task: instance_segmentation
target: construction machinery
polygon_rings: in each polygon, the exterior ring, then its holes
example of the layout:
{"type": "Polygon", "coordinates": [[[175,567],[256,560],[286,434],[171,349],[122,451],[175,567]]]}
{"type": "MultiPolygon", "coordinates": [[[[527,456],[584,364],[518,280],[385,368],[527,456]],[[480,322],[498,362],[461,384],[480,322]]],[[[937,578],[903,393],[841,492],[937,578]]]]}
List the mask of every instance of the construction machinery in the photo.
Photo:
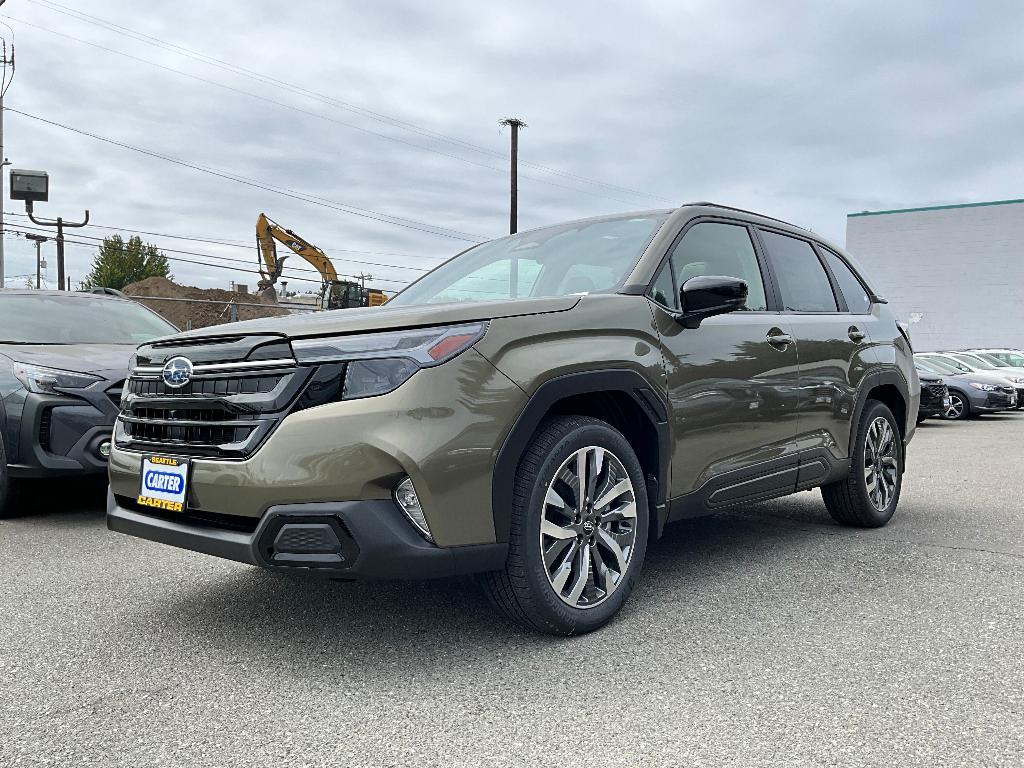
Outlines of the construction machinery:
{"type": "Polygon", "coordinates": [[[311,264],[320,274],[323,281],[320,299],[321,307],[325,309],[341,309],[357,307],[378,306],[384,303],[387,298],[381,290],[365,288],[366,275],[358,282],[351,280],[341,280],[331,260],[321,249],[290,230],[283,228],[261,212],[257,218],[256,231],[257,246],[261,258],[260,269],[261,278],[258,285],[261,295],[276,297],[275,284],[281,275],[287,255],[277,256],[276,240],[311,264]]]}

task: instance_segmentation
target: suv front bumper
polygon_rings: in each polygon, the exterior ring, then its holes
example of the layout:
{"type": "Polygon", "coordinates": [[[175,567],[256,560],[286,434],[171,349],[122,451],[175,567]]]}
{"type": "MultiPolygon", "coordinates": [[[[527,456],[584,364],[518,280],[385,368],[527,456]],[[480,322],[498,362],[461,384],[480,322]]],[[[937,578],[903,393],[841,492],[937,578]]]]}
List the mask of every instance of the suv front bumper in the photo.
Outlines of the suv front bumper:
{"type": "MultiPolygon", "coordinates": [[[[435,542],[440,549],[493,543],[497,540],[491,507],[492,479],[497,452],[526,399],[525,393],[472,348],[445,364],[419,371],[395,391],[379,396],[330,403],[287,414],[252,457],[240,460],[182,456],[155,449],[152,453],[189,459],[187,511],[212,518],[223,517],[231,526],[252,531],[273,508],[294,505],[380,502],[380,507],[399,512],[393,500],[394,489],[405,476],[411,477],[435,542]]],[[[109,465],[112,492],[129,505],[139,494],[143,453],[113,445],[109,465]]],[[[403,524],[415,535],[412,524],[402,518],[403,524]]]]}
{"type": "Polygon", "coordinates": [[[127,502],[108,491],[107,523],[110,530],[202,553],[275,570],[302,571],[327,577],[357,580],[439,578],[500,569],[507,558],[508,544],[486,544],[443,548],[432,545],[417,535],[390,500],[275,505],[269,508],[253,531],[238,530],[212,521],[188,516],[159,516],[129,508],[127,502]]]}
{"type": "MultiPolygon", "coordinates": [[[[106,473],[108,461],[100,446],[109,447],[117,409],[102,390],[77,390],[83,397],[66,397],[20,392],[18,401],[11,399],[6,403],[8,423],[17,431],[15,435],[8,435],[9,471],[12,477],[39,478],[54,476],[92,475],[106,473]]],[[[109,386],[110,382],[102,382],[102,386],[109,386]]]]}

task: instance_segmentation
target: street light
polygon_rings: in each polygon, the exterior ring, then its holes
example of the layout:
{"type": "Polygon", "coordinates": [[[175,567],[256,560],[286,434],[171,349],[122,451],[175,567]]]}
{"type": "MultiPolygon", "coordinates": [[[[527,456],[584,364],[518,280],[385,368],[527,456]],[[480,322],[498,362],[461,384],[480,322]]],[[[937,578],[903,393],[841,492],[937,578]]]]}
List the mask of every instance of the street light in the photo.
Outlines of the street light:
{"type": "Polygon", "coordinates": [[[61,216],[53,220],[37,219],[32,211],[34,202],[48,202],[49,180],[47,172],[19,169],[10,169],[10,196],[12,200],[21,200],[25,202],[25,209],[31,221],[41,226],[56,227],[58,286],[58,290],[66,290],[65,281],[64,242],[63,227],[77,228],[87,226],[89,219],[89,210],[85,210],[85,219],[81,222],[65,222],[61,216]]]}

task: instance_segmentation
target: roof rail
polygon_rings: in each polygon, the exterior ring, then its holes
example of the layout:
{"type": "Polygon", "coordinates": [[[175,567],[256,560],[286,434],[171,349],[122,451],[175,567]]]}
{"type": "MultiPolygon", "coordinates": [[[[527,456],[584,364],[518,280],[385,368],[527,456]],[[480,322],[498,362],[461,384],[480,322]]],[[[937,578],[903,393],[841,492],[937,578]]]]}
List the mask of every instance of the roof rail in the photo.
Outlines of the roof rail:
{"type": "Polygon", "coordinates": [[[681,207],[688,206],[701,206],[719,208],[757,216],[761,218],[779,222],[799,229],[803,229],[791,223],[784,220],[757,212],[744,209],[732,206],[725,205],[708,201],[684,202],[681,207]]]}

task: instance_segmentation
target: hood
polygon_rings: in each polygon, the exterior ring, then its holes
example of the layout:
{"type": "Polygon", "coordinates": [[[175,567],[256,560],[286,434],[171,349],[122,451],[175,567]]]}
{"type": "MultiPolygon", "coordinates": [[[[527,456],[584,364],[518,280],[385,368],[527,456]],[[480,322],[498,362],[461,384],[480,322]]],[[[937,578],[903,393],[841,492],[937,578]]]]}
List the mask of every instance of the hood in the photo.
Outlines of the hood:
{"type": "Polygon", "coordinates": [[[481,302],[465,302],[403,306],[390,306],[344,309],[251,320],[199,329],[177,335],[172,338],[198,338],[202,337],[271,334],[284,335],[292,338],[354,333],[424,326],[452,324],[508,317],[568,311],[581,300],[579,294],[561,297],[537,298],[481,302]]]}
{"type": "Polygon", "coordinates": [[[126,378],[130,358],[135,349],[135,344],[74,344],[22,345],[0,344],[0,353],[17,362],[80,373],[96,374],[111,380],[126,378]]]}
{"type": "Polygon", "coordinates": [[[962,374],[952,375],[943,375],[943,379],[948,383],[954,381],[958,381],[964,383],[974,382],[1014,387],[1014,384],[1004,377],[988,372],[968,372],[962,374]]]}

